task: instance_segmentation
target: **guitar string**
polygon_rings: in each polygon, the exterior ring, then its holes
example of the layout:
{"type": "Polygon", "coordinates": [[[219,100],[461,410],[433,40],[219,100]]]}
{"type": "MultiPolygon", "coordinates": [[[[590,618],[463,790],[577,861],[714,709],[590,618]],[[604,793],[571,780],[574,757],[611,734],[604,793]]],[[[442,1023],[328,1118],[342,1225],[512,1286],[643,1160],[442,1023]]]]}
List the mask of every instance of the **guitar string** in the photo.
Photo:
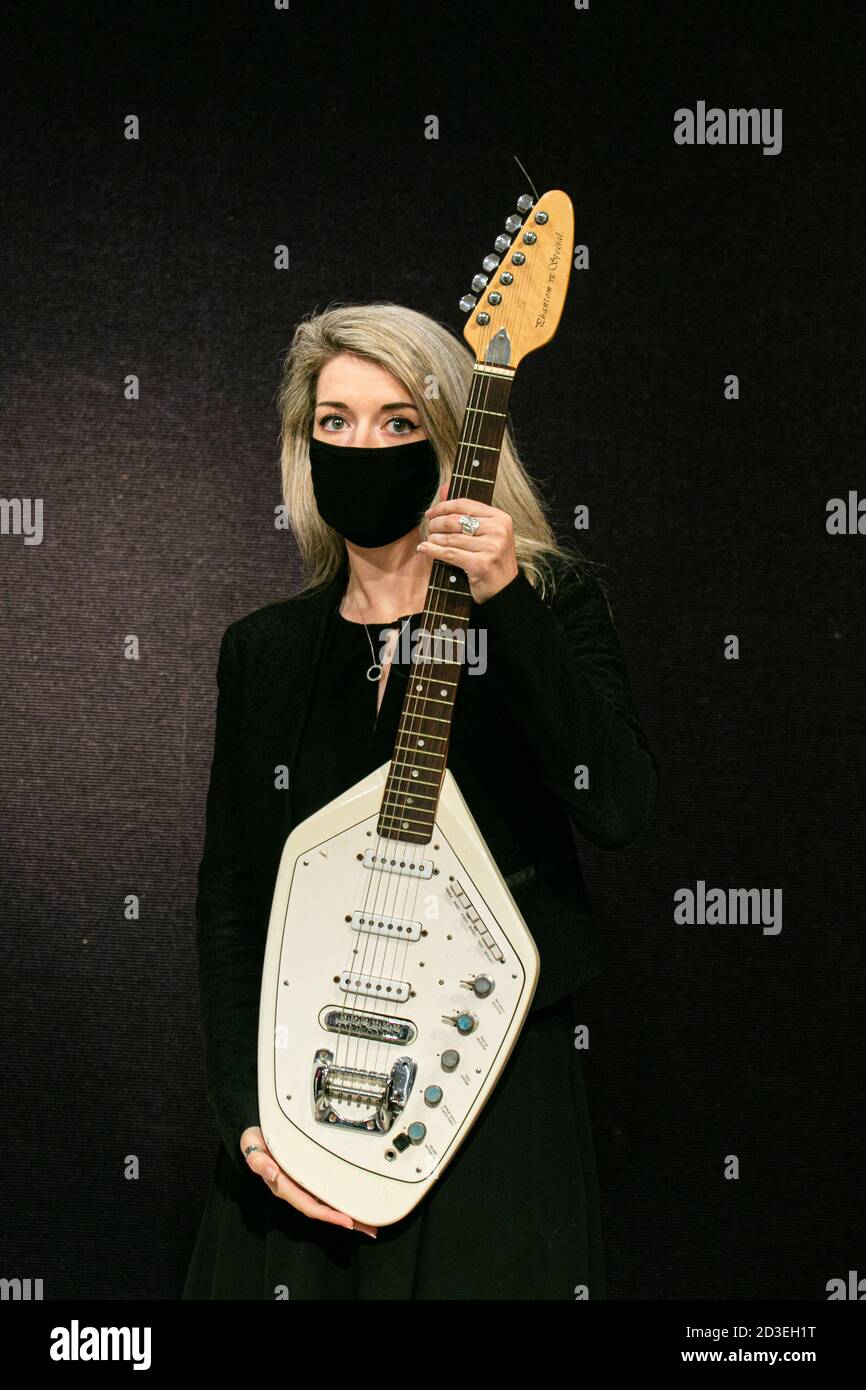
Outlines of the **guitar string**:
{"type": "MultiPolygon", "coordinates": [[[[458,489],[454,496],[458,498],[469,495],[469,489],[472,479],[471,475],[462,465],[466,464],[469,460],[461,457],[461,450],[465,447],[469,448],[470,457],[476,446],[480,441],[480,436],[483,431],[483,426],[479,421],[479,427],[477,433],[478,437],[474,439],[465,440],[462,435],[458,447],[457,456],[455,460],[455,467],[452,471],[457,471],[460,476],[458,479],[458,489]],[[467,487],[466,493],[462,491],[462,486],[465,480],[467,487]]],[[[410,697],[406,702],[403,713],[401,716],[401,725],[403,723],[408,713],[410,724],[416,717],[423,720],[425,716],[424,706],[426,705],[430,692],[431,687],[434,683],[435,679],[432,673],[426,677],[426,689],[424,687],[420,696],[414,691],[410,697]],[[414,705],[414,710],[410,707],[414,705]]],[[[390,791],[386,790],[386,796],[380,814],[384,819],[384,814],[388,806],[389,800],[393,800],[394,804],[399,804],[399,798],[401,794],[405,798],[408,794],[408,788],[400,789],[394,782],[406,780],[405,775],[393,780],[389,777],[389,781],[393,789],[390,791]]],[[[481,398],[483,402],[482,410],[487,406],[492,388],[493,376],[486,374],[482,374],[481,380],[483,385],[483,394],[481,398]]],[[[435,617],[447,616],[444,606],[440,609],[438,605],[441,601],[438,596],[443,590],[445,586],[435,586],[435,578],[434,581],[434,593],[438,601],[434,602],[432,616],[435,617]]],[[[396,841],[390,840],[387,842],[398,845],[395,853],[400,852],[401,859],[405,853],[411,854],[410,842],[396,841]],[[404,843],[408,846],[404,851],[401,847],[404,843]]],[[[444,571],[447,567],[445,561],[435,561],[433,568],[437,578],[443,579],[446,577],[444,571]]],[[[414,875],[414,887],[413,902],[417,898],[417,894],[420,889],[420,884],[424,881],[414,875]]],[[[467,402],[467,408],[464,409],[464,418],[468,412],[468,408],[472,403],[474,379],[470,384],[469,398],[467,402]]],[[[414,906],[413,913],[408,916],[404,912],[399,915],[396,911],[382,915],[398,917],[403,916],[406,920],[410,920],[414,914],[414,906]]],[[[395,876],[395,908],[396,906],[396,900],[399,896],[399,876],[395,876]]],[[[444,778],[444,770],[445,762],[443,757],[442,769],[440,773],[439,786],[439,792],[441,795],[441,785],[444,778]]],[[[389,979],[400,979],[400,975],[393,976],[388,977],[383,964],[382,978],[389,979]]],[[[520,308],[518,315],[518,323],[522,325],[522,320],[525,313],[525,308],[520,308]]],[[[383,882],[385,882],[385,895],[387,903],[387,876],[383,871],[381,875],[383,882]]],[[[416,853],[420,853],[423,861],[423,846],[415,846],[416,853]]],[[[377,845],[375,853],[379,855],[382,837],[380,835],[377,845]]],[[[410,883],[407,876],[406,893],[407,901],[409,895],[410,883]]],[[[376,1003],[375,996],[366,995],[365,999],[376,1003]]],[[[404,767],[408,766],[405,757],[398,760],[404,767]]],[[[414,729],[406,732],[412,732],[417,736],[422,730],[414,729]]],[[[408,950],[408,942],[404,942],[404,957],[408,950]]],[[[368,1037],[366,1050],[369,1055],[370,1040],[368,1037]]],[[[396,819],[392,808],[390,812],[392,821],[396,819]]],[[[385,956],[387,960],[387,946],[388,938],[385,938],[386,946],[385,956]]],[[[464,630],[464,659],[465,657],[465,637],[466,635],[464,630]]],[[[396,956],[400,943],[398,938],[396,944],[397,947],[396,956]]],[[[452,699],[452,703],[456,696],[456,688],[452,699]]],[[[397,751],[405,753],[405,747],[397,751]]],[[[366,942],[365,947],[364,959],[366,959],[366,942]]],[[[375,960],[376,951],[374,948],[374,962],[375,960]]],[[[389,1046],[386,1044],[381,1044],[378,1046],[389,1046]]],[[[503,427],[503,438],[505,431],[505,427],[503,427]]],[[[378,916],[378,911],[373,915],[378,916]]],[[[502,442],[500,440],[500,452],[502,442]]],[[[375,968],[371,973],[375,974],[375,968]]],[[[483,355],[486,357],[486,350],[483,355]]],[[[479,398],[476,393],[476,400],[479,398]]],[[[377,1055],[379,1050],[377,1046],[377,1055]]]]}
{"type": "MultiPolygon", "coordinates": [[[[469,431],[470,437],[474,432],[476,437],[466,439],[461,432],[461,448],[465,446],[468,451],[468,457],[461,457],[459,448],[455,463],[458,474],[458,488],[455,497],[468,496],[473,479],[471,473],[465,466],[470,461],[484,431],[483,422],[471,422],[469,431]],[[467,490],[462,491],[464,482],[467,490]],[[471,428],[477,423],[477,429],[471,428]]],[[[431,688],[435,688],[437,679],[432,673],[426,677],[426,687],[418,676],[414,683],[422,684],[422,693],[413,692],[406,704],[410,720],[417,717],[423,720],[426,712],[424,707],[429,697],[431,688]],[[416,708],[410,708],[413,704],[416,708]]],[[[473,377],[472,387],[478,382],[478,389],[475,393],[475,399],[473,403],[473,389],[470,390],[467,406],[472,406],[482,412],[488,405],[493,386],[494,377],[490,374],[483,373],[473,377]],[[479,401],[483,403],[479,406],[474,403],[479,401]]],[[[436,563],[442,568],[437,573],[438,578],[445,579],[447,569],[454,569],[459,567],[447,564],[444,560],[436,563]]],[[[398,787],[391,795],[397,798],[401,795],[408,796],[408,787],[404,787],[401,792],[398,787]]],[[[443,604],[441,610],[434,604],[434,617],[445,615],[444,601],[440,600],[443,604]]],[[[445,762],[446,753],[443,757],[442,766],[440,773],[439,792],[441,793],[441,783],[444,778],[445,762]]],[[[518,327],[522,326],[523,317],[525,308],[518,311],[518,327]]],[[[434,592],[437,596],[444,589],[444,585],[435,588],[434,592]]],[[[416,879],[415,896],[419,890],[420,880],[416,879]]],[[[504,439],[505,426],[503,426],[500,448],[504,439]]],[[[417,736],[420,730],[410,730],[417,736]]],[[[452,700],[456,700],[456,686],[452,700]]],[[[465,657],[465,631],[464,633],[464,661],[465,657]]],[[[401,777],[400,781],[405,781],[406,777],[401,777]]],[[[393,821],[394,813],[392,809],[391,815],[393,821]]],[[[486,358],[486,347],[483,356],[486,358]]],[[[407,766],[406,759],[402,763],[407,766]]],[[[388,796],[384,804],[387,805],[388,796]]],[[[488,339],[487,348],[491,339],[488,339]]]]}
{"type": "MultiPolygon", "coordinates": [[[[426,716],[425,707],[428,701],[431,689],[437,679],[432,671],[422,681],[418,674],[412,675],[412,663],[410,654],[409,665],[409,678],[411,693],[407,691],[408,698],[405,702],[398,728],[398,737],[401,732],[406,736],[413,733],[416,737],[424,731],[402,726],[414,724],[415,718],[423,721],[426,716]],[[420,694],[411,687],[420,683],[421,689],[420,694]]],[[[455,498],[468,497],[472,478],[464,465],[471,461],[471,454],[480,441],[480,437],[483,432],[483,423],[479,419],[476,437],[465,439],[462,434],[458,444],[452,475],[456,470],[459,474],[457,491],[452,494],[449,487],[449,494],[455,498]],[[469,457],[464,457],[463,450],[469,450],[469,457]],[[467,491],[462,490],[465,481],[467,491]]],[[[408,795],[408,786],[401,789],[399,783],[408,781],[404,773],[392,779],[391,774],[395,763],[411,772],[416,765],[409,765],[405,756],[406,750],[405,746],[397,750],[402,756],[393,760],[389,772],[385,798],[379,812],[379,819],[386,819],[386,812],[390,814],[392,821],[397,823],[393,807],[398,806],[401,795],[405,799],[408,795]]],[[[406,904],[400,912],[395,911],[400,891],[400,875],[394,875],[394,907],[391,912],[384,911],[380,914],[378,910],[373,913],[373,920],[381,915],[409,921],[415,919],[415,905],[422,882],[427,882],[416,875],[408,875],[405,887],[406,904]],[[411,893],[413,900],[412,910],[408,910],[408,899],[411,893]]],[[[473,377],[470,382],[470,389],[466,406],[464,410],[464,421],[470,407],[482,411],[487,407],[492,389],[493,374],[481,373],[480,392],[476,388],[477,376],[473,367],[473,377]],[[476,403],[479,399],[484,402],[480,407],[476,403]]],[[[435,580],[446,578],[445,569],[460,567],[447,565],[445,561],[435,560],[431,570],[431,581],[434,585],[434,602],[431,610],[427,612],[427,616],[437,619],[448,615],[441,597],[445,585],[438,585],[435,580]]],[[[388,875],[383,869],[378,871],[374,868],[368,881],[363,916],[369,919],[370,915],[368,904],[371,886],[375,888],[375,897],[378,898],[378,891],[380,884],[384,885],[386,906],[388,893],[388,875]],[[373,882],[378,876],[379,882],[373,882]]],[[[402,860],[407,854],[411,856],[413,849],[423,862],[423,845],[413,845],[410,841],[394,840],[384,837],[389,844],[395,845],[394,855],[398,853],[402,860]]],[[[381,973],[382,979],[392,981],[401,979],[401,972],[389,976],[386,970],[388,937],[384,937],[385,948],[383,965],[381,973]]],[[[403,946],[404,961],[408,951],[408,939],[394,938],[396,957],[403,946]]],[[[436,800],[441,793],[447,756],[447,746],[442,759],[436,800]]],[[[371,935],[375,936],[374,949],[374,965],[370,972],[376,979],[375,960],[378,944],[378,933],[365,933],[366,939],[371,935]]],[[[364,975],[369,941],[365,939],[364,951],[359,972],[364,975]]],[[[380,856],[383,836],[379,834],[374,855],[374,865],[380,856]]],[[[361,996],[364,1004],[375,1004],[380,1000],[375,996],[366,994],[361,996]]],[[[467,617],[459,620],[464,624],[463,635],[464,640],[463,655],[465,665],[467,617]]],[[[518,309],[518,325],[521,326],[526,312],[525,303],[518,309]]],[[[371,1041],[369,1036],[366,1040],[365,1068],[367,1063],[371,1041]]],[[[493,334],[483,346],[482,360],[486,359],[487,350],[493,334]]],[[[455,686],[450,698],[453,716],[453,705],[456,699],[457,687],[455,686]]],[[[390,1044],[376,1043],[377,1059],[381,1047],[390,1048],[390,1044]]],[[[500,444],[500,454],[507,424],[503,428],[500,444]]],[[[376,1012],[375,1008],[359,1010],[363,1012],[376,1012]]],[[[359,1049],[360,1039],[356,1038],[356,1055],[359,1049]]],[[[359,991],[355,991],[353,996],[356,1004],[359,991]]],[[[490,494],[490,504],[493,505],[493,494],[490,494]]],[[[349,1029],[348,1022],[345,1030],[348,1035],[349,1029]]],[[[449,744],[451,728],[449,724],[449,744]]],[[[440,755],[431,753],[434,758],[440,755]]],[[[339,1048],[339,1035],[336,1047],[339,1048]]],[[[414,759],[416,750],[412,750],[414,759]]],[[[433,769],[416,769],[429,771],[433,769]]],[[[347,994],[346,1005],[349,1003],[347,994]]],[[[470,435],[474,432],[470,429],[470,435]]]]}
{"type": "MultiPolygon", "coordinates": [[[[383,870],[374,869],[371,873],[365,900],[364,916],[368,921],[372,919],[374,926],[376,918],[387,916],[405,920],[415,920],[415,902],[422,880],[416,875],[407,875],[405,885],[405,902],[402,911],[397,909],[401,886],[399,874],[393,876],[394,902],[389,912],[387,903],[390,875],[383,870]],[[378,906],[379,887],[384,887],[385,902],[381,910],[378,906]],[[374,901],[375,911],[371,912],[369,906],[369,897],[371,888],[375,888],[375,897],[374,901]],[[408,900],[414,888],[412,910],[408,909],[408,900]]],[[[421,704],[418,700],[409,698],[404,704],[398,729],[398,741],[402,742],[400,735],[407,739],[412,731],[411,726],[414,722],[414,716],[424,717],[421,710],[412,710],[412,705],[421,704]],[[408,712],[410,717],[406,718],[408,712]]],[[[381,856],[383,838],[392,848],[390,853],[402,860],[408,853],[411,862],[412,851],[408,847],[408,842],[379,835],[374,851],[374,865],[381,856]]],[[[390,790],[386,790],[386,794],[379,814],[381,820],[389,817],[395,822],[394,806],[398,803],[400,793],[392,781],[390,790]]],[[[369,973],[377,977],[388,978],[387,965],[387,949],[389,938],[383,938],[385,946],[385,960],[380,971],[376,971],[375,960],[378,951],[378,935],[373,933],[376,937],[374,944],[374,963],[369,973]]],[[[407,766],[405,755],[406,749],[405,745],[399,748],[392,764],[407,766]]],[[[365,941],[364,955],[359,969],[362,974],[366,973],[369,937],[365,941]]],[[[410,686],[417,682],[418,672],[413,673],[410,654],[408,678],[410,686]]],[[[378,1002],[376,996],[362,995],[362,1002],[369,1006],[364,1012],[370,1012],[369,1004],[378,1002]]],[[[408,941],[401,942],[398,937],[395,942],[396,947],[395,956],[398,954],[401,943],[408,952],[408,941]]],[[[423,861],[423,846],[414,846],[414,854],[423,861]]],[[[365,1066],[369,1058],[369,1038],[366,1051],[365,1066]]],[[[390,976],[391,980],[400,978],[399,972],[390,976]]],[[[425,603],[425,613],[430,616],[432,611],[427,609],[425,603]]],[[[434,603],[432,614],[436,615],[437,607],[434,603]]],[[[356,1054],[361,1044],[356,1040],[356,1054]]],[[[397,970],[396,959],[391,972],[397,970]]],[[[434,598],[438,592],[434,587],[434,598]]],[[[436,561],[430,573],[436,568],[436,561]]]]}
{"type": "MultiPolygon", "coordinates": [[[[426,716],[426,708],[432,688],[438,679],[432,671],[423,676],[417,671],[413,676],[410,656],[410,686],[401,716],[401,730],[406,738],[417,737],[423,732],[423,727],[413,728],[416,720],[423,721],[426,716]],[[421,693],[411,688],[417,685],[421,685],[421,693]]],[[[483,431],[483,425],[480,421],[470,423],[468,434],[477,436],[466,439],[462,430],[452,473],[458,472],[456,498],[468,496],[472,478],[464,466],[469,460],[462,455],[465,448],[469,451],[470,459],[483,431]]],[[[405,906],[400,912],[396,910],[400,892],[400,876],[395,874],[394,889],[395,902],[391,911],[373,912],[373,920],[381,916],[390,916],[405,920],[416,920],[415,907],[421,886],[426,881],[415,875],[407,876],[405,887],[405,906]],[[407,908],[410,895],[413,899],[412,909],[407,908]]],[[[434,585],[434,602],[427,615],[434,620],[447,616],[444,600],[447,595],[447,591],[443,595],[444,585],[438,585],[436,581],[446,577],[445,570],[457,568],[447,565],[445,561],[437,560],[432,567],[431,578],[434,585]]],[[[480,400],[484,403],[475,409],[483,409],[487,405],[492,387],[492,378],[486,374],[482,375],[480,381],[473,368],[473,373],[467,405],[464,409],[464,422],[468,413],[468,408],[480,400]]],[[[408,785],[402,788],[399,784],[407,780],[404,774],[391,782],[391,789],[387,791],[380,814],[383,819],[389,816],[396,825],[396,810],[401,798],[408,796],[408,785]]],[[[423,845],[413,845],[407,841],[388,839],[388,843],[396,847],[392,852],[402,860],[414,850],[423,862],[423,845]]],[[[412,764],[405,756],[407,749],[405,745],[397,750],[400,755],[395,761],[401,769],[424,771],[435,770],[418,766],[416,759],[416,750],[412,750],[412,764]]],[[[387,947],[390,940],[385,937],[385,960],[381,969],[377,971],[375,965],[376,950],[374,945],[374,964],[370,972],[374,977],[392,981],[401,979],[401,972],[389,975],[387,969],[387,947]]],[[[398,956],[402,945],[404,959],[408,952],[408,940],[396,938],[394,956],[398,956]]],[[[385,889],[385,899],[387,908],[388,882],[389,875],[381,869],[378,876],[385,889]]],[[[379,1002],[378,996],[362,995],[362,1001],[375,1004],[379,1002]]],[[[367,1038],[366,1044],[365,1069],[368,1065],[371,1039],[367,1038]]],[[[361,966],[361,973],[367,973],[365,969],[367,952],[366,944],[361,966]]],[[[375,852],[376,856],[380,857],[382,836],[379,836],[375,852]]],[[[439,792],[444,778],[444,761],[439,780],[439,792]]],[[[390,1044],[377,1044],[377,1058],[381,1047],[389,1048],[390,1044]]],[[[369,910],[365,906],[364,917],[370,918],[369,910]]],[[[456,699],[456,686],[450,704],[456,699]]],[[[356,1039],[356,1055],[359,1050],[359,1040],[356,1039]]],[[[391,969],[397,970],[396,958],[391,969]]],[[[437,753],[431,753],[436,759],[441,756],[437,753]]],[[[465,651],[465,634],[464,630],[464,655],[465,651]]],[[[376,1012],[368,1009],[363,1012],[376,1012]]]]}
{"type": "MultiPolygon", "coordinates": [[[[473,480],[465,465],[471,461],[471,456],[476,450],[481,435],[484,431],[482,421],[470,422],[469,439],[461,433],[461,440],[455,464],[455,470],[458,474],[457,490],[454,496],[458,498],[469,495],[469,491],[473,480]],[[468,450],[468,457],[461,454],[463,449],[468,450]]],[[[432,672],[421,679],[417,672],[414,683],[421,685],[422,689],[420,696],[415,690],[406,704],[406,712],[409,716],[407,733],[417,735],[424,730],[410,728],[416,718],[423,720],[426,713],[425,706],[429,698],[431,687],[435,688],[437,677],[432,672]]],[[[471,385],[477,389],[470,391],[467,406],[474,405],[476,410],[483,411],[488,405],[491,392],[493,388],[493,377],[485,373],[479,376],[475,376],[471,385]],[[480,405],[474,404],[480,401],[480,405]]],[[[438,596],[444,591],[444,584],[433,588],[436,599],[432,611],[432,617],[437,618],[447,616],[443,599],[438,596]]],[[[443,579],[448,577],[446,571],[450,569],[459,568],[444,561],[436,561],[437,567],[436,578],[443,579]]],[[[399,799],[400,795],[408,796],[408,788],[401,789],[398,785],[392,793],[392,798],[399,799]]],[[[413,898],[416,899],[422,882],[418,877],[414,877],[414,889],[413,898]]],[[[440,771],[439,788],[441,793],[441,784],[444,777],[444,759],[440,771]]],[[[399,877],[395,883],[395,899],[399,893],[399,877]]],[[[404,757],[402,763],[404,767],[409,767],[410,771],[412,766],[404,757]]],[[[415,846],[416,854],[420,849],[423,860],[423,847],[415,846]]],[[[406,883],[406,896],[408,900],[410,883],[406,883]]],[[[404,946],[404,957],[408,950],[408,942],[404,946]]],[[[408,920],[412,920],[415,908],[409,916],[408,920]]],[[[412,853],[408,848],[401,853],[412,853]]],[[[387,807],[389,798],[386,796],[385,806],[387,807]]],[[[465,630],[464,632],[464,655],[465,653],[465,630]]],[[[391,808],[391,819],[395,818],[391,808]]],[[[397,841],[399,846],[405,842],[397,841]]],[[[465,624],[466,618],[460,620],[465,624]]],[[[400,979],[399,973],[395,978],[400,979]]],[[[456,699],[456,690],[453,699],[456,699]]],[[[436,757],[442,756],[435,753],[436,757]]],[[[403,777],[401,781],[407,780],[403,777]]]]}
{"type": "MultiPolygon", "coordinates": [[[[400,889],[400,875],[394,875],[394,902],[392,911],[387,911],[387,901],[390,875],[383,870],[373,868],[368,882],[363,911],[364,918],[368,921],[372,920],[374,925],[377,918],[386,916],[403,917],[406,909],[399,914],[396,910],[400,889]],[[378,906],[379,886],[384,887],[385,904],[381,910],[378,906]],[[374,909],[371,913],[369,901],[371,889],[375,890],[374,909]]],[[[406,744],[399,748],[389,771],[390,788],[386,788],[386,794],[379,812],[380,821],[389,818],[396,824],[395,808],[399,803],[401,789],[391,778],[390,774],[395,764],[399,767],[411,767],[406,757],[406,744]]],[[[413,734],[417,737],[422,730],[413,728],[415,721],[424,717],[424,699],[419,700],[416,693],[405,701],[398,729],[398,740],[402,733],[401,743],[413,734]]],[[[403,861],[408,854],[411,862],[412,852],[408,847],[409,842],[379,835],[374,851],[374,866],[382,855],[382,842],[383,838],[393,847],[389,853],[403,861]]],[[[368,972],[376,978],[375,960],[378,950],[378,933],[365,933],[365,945],[361,964],[357,969],[359,974],[367,974],[367,958],[371,935],[375,937],[373,956],[373,965],[368,972]]],[[[444,614],[444,609],[439,609],[439,588],[433,587],[434,601],[431,609],[425,609],[425,616],[435,618],[444,614]]],[[[410,894],[410,885],[414,887],[415,900],[422,881],[418,876],[407,876],[405,897],[407,905],[410,894]]],[[[387,950],[388,938],[384,938],[386,947],[385,958],[381,972],[382,978],[387,979],[387,950]]],[[[378,1002],[377,997],[366,994],[361,994],[362,1001],[367,1005],[378,1002]]],[[[436,585],[434,574],[442,563],[435,560],[431,570],[431,582],[436,585]]],[[[414,848],[415,855],[423,862],[423,846],[417,844],[414,848]]],[[[412,684],[417,683],[418,672],[413,678],[410,660],[409,680],[412,684]]],[[[355,1038],[356,1063],[361,1040],[355,1038]]],[[[459,471],[459,459],[460,447],[458,443],[458,458],[452,471],[459,471]]],[[[472,399],[474,379],[470,384],[469,398],[472,399]]],[[[358,992],[356,990],[352,1006],[356,1005],[358,992]]],[[[368,1061],[370,1039],[367,1039],[367,1057],[368,1061]]],[[[407,789],[402,792],[403,797],[409,794],[407,789]]],[[[391,981],[400,976],[391,974],[391,981]]],[[[461,424],[466,420],[466,409],[461,424]]],[[[363,1012],[372,1012],[369,1007],[363,1012]]],[[[410,916],[405,920],[414,920],[410,916]]],[[[347,1024],[346,1033],[350,1032],[347,1024]]],[[[397,943],[399,949],[399,937],[397,943]]]]}

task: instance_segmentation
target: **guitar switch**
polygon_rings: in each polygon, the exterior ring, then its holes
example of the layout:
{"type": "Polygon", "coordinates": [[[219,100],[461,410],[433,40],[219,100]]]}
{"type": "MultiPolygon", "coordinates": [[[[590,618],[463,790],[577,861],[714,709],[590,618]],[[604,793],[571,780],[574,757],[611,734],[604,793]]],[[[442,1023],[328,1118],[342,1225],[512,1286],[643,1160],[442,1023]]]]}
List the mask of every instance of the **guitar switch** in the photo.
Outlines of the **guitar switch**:
{"type": "Polygon", "coordinates": [[[417,1121],[408,1125],[406,1130],[397,1135],[392,1141],[392,1147],[399,1152],[404,1152],[410,1145],[417,1145],[423,1142],[427,1132],[426,1126],[423,1122],[417,1121]]]}

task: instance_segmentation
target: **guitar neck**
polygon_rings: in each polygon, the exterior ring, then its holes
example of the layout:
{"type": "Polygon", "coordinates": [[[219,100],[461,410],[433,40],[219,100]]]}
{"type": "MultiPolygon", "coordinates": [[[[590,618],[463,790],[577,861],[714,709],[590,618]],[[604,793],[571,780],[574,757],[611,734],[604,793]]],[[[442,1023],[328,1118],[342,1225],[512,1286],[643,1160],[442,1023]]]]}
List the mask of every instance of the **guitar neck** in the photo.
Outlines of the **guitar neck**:
{"type": "MultiPolygon", "coordinates": [[[[472,598],[465,570],[438,560],[433,563],[421,628],[425,645],[415,645],[395,745],[377,825],[377,834],[389,839],[425,845],[431,839],[447,758],[454,704],[465,655],[472,598]]],[[[515,372],[509,368],[475,364],[449,488],[449,498],[463,498],[491,504],[507,419],[508,406],[515,372]]]]}

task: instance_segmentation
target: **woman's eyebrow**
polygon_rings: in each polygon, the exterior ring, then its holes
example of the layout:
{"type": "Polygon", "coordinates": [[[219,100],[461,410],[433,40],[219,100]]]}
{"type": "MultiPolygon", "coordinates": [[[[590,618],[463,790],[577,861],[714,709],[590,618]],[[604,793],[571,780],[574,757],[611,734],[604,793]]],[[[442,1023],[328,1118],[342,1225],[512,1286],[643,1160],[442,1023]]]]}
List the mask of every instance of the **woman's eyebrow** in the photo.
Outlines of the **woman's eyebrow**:
{"type": "MultiPolygon", "coordinates": [[[[379,407],[380,412],[401,409],[407,409],[418,410],[414,403],[406,402],[395,402],[386,404],[379,407]]],[[[332,400],[316,401],[316,408],[323,406],[331,406],[346,410],[351,409],[346,403],[332,400]]]]}

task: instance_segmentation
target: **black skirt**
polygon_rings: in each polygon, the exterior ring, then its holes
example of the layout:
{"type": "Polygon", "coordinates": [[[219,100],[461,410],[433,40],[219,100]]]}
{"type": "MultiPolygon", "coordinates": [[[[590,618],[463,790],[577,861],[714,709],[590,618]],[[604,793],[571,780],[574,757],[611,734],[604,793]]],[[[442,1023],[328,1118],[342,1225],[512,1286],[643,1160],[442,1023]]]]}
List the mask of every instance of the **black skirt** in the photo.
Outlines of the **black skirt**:
{"type": "Polygon", "coordinates": [[[462,1146],[420,1204],[398,1223],[380,1228],[377,1238],[311,1219],[276,1197],[256,1173],[236,1169],[221,1146],[182,1297],[186,1299],[348,1300],[357,1299],[598,1299],[606,1297],[601,1219],[594,1151],[579,1054],[574,1048],[574,1010],[570,998],[532,1016],[524,1027],[498,1083],[462,1146]]]}
{"type": "MultiPolygon", "coordinates": [[[[606,1297],[600,1210],[594,1151],[579,1053],[574,1048],[573,1002],[567,998],[529,1017],[493,1092],[465,1141],[422,1202],[400,1222],[381,1228],[376,1238],[308,1218],[275,1195],[252,1170],[238,1171],[221,1145],[182,1296],[186,1299],[597,1299],[606,1297]]],[[[380,711],[376,712],[376,687],[365,674],[373,659],[363,624],[347,621],[336,610],[331,614],[316,677],[310,717],[293,774],[293,803],[296,824],[390,758],[409,670],[408,648],[396,651],[380,711]]],[[[422,614],[394,623],[411,635],[422,614]]]]}

